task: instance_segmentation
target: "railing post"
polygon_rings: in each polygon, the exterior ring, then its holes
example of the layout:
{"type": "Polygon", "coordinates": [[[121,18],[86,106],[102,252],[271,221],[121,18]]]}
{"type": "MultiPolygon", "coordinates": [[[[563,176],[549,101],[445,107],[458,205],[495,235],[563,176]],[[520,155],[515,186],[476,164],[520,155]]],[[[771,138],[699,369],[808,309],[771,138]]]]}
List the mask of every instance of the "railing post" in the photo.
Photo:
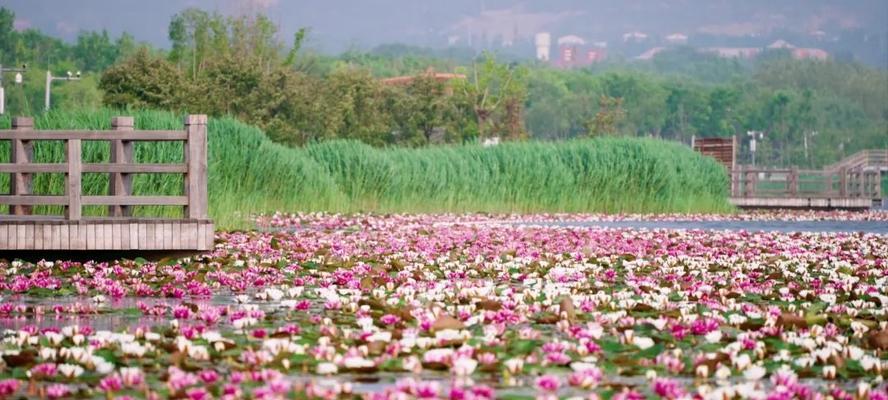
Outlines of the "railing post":
{"type": "Polygon", "coordinates": [[[207,174],[207,115],[188,115],[185,119],[185,129],[187,133],[187,138],[184,148],[187,171],[185,178],[185,194],[188,199],[188,205],[185,211],[186,217],[190,219],[208,219],[207,174]]]}
{"type": "Polygon", "coordinates": [[[81,139],[70,139],[66,141],[67,167],[67,177],[66,194],[68,198],[68,203],[66,211],[66,216],[68,220],[81,220],[81,204],[82,191],[81,184],[82,166],[81,147],[81,139]]]}
{"type": "MultiPolygon", "coordinates": [[[[126,140],[111,140],[111,147],[110,162],[113,164],[128,164],[133,163],[133,142],[126,140]]],[[[132,175],[128,173],[114,172],[110,174],[109,189],[109,195],[114,196],[128,196],[132,194],[132,175]]],[[[127,117],[119,116],[112,118],[111,123],[113,131],[132,131],[134,126],[134,117],[127,117]]],[[[132,216],[132,206],[124,205],[110,205],[108,211],[109,215],[115,217],[132,216]]]]}
{"type": "Polygon", "coordinates": [[[847,197],[847,170],[844,166],[839,169],[840,178],[839,176],[839,193],[840,197],[845,198],[847,197]]]}
{"type": "MultiPolygon", "coordinates": [[[[33,161],[33,144],[30,140],[12,139],[10,150],[11,151],[10,162],[14,164],[27,164],[33,161]]],[[[10,174],[10,194],[18,196],[31,194],[31,185],[32,177],[30,173],[17,172],[10,174]]],[[[25,117],[15,117],[12,121],[12,129],[18,131],[25,131],[33,129],[33,119],[25,117]]],[[[19,215],[30,215],[33,207],[24,205],[14,205],[9,208],[10,214],[19,215]]]]}
{"type": "Polygon", "coordinates": [[[796,196],[799,190],[798,170],[797,167],[791,167],[788,183],[788,191],[790,196],[796,196]]]}

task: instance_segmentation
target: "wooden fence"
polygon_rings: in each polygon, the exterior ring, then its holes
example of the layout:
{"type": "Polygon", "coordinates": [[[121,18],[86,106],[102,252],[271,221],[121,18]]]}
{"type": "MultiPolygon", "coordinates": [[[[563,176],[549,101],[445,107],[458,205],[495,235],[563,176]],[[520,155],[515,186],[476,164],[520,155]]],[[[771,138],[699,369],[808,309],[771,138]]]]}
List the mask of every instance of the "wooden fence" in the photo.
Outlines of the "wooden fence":
{"type": "Polygon", "coordinates": [[[732,173],[732,197],[739,198],[775,198],[779,197],[800,198],[849,198],[876,199],[881,197],[881,178],[879,170],[853,169],[841,168],[837,170],[807,170],[795,168],[774,168],[743,166],[738,166],[732,173]]]}
{"type": "Polygon", "coordinates": [[[17,232],[5,238],[0,230],[0,249],[40,249],[31,242],[62,243],[60,249],[195,249],[206,250],[212,243],[212,224],[208,216],[207,177],[207,117],[203,115],[190,115],[185,118],[184,130],[162,131],[135,130],[133,117],[113,117],[111,131],[75,130],[35,130],[32,119],[19,117],[12,119],[12,130],[0,130],[0,140],[10,140],[10,163],[0,163],[0,173],[10,173],[10,194],[0,196],[0,205],[9,205],[9,216],[0,219],[0,224],[17,232]],[[178,196],[134,195],[132,187],[133,175],[146,173],[184,174],[184,194],[178,196]],[[136,163],[134,159],[134,142],[180,141],[184,143],[184,163],[136,163]],[[33,173],[62,173],[65,177],[65,195],[33,194],[31,185],[33,173]],[[184,206],[184,217],[179,220],[157,220],[132,218],[133,206],[184,206]],[[33,163],[33,145],[35,141],[60,141],[64,143],[66,159],[61,163],[33,163]],[[46,224],[52,224],[52,217],[32,215],[33,206],[63,206],[65,215],[57,216],[55,221],[61,220],[69,237],[45,237],[39,234],[44,227],[39,226],[33,229],[32,225],[46,225],[45,232],[57,232],[46,224]],[[82,146],[84,141],[109,141],[111,150],[109,163],[82,163],[82,146]],[[83,173],[108,173],[110,178],[108,195],[83,195],[82,180],[83,173]],[[83,218],[82,209],[86,205],[108,206],[108,217],[83,218]],[[86,238],[76,237],[79,228],[96,234],[94,247],[89,245],[86,238]],[[118,228],[122,236],[127,229],[133,233],[125,242],[115,237],[118,228]],[[108,232],[107,247],[103,235],[106,224],[108,232]],[[148,229],[150,238],[141,237],[148,229]],[[115,228],[116,224],[125,224],[115,228]]]}

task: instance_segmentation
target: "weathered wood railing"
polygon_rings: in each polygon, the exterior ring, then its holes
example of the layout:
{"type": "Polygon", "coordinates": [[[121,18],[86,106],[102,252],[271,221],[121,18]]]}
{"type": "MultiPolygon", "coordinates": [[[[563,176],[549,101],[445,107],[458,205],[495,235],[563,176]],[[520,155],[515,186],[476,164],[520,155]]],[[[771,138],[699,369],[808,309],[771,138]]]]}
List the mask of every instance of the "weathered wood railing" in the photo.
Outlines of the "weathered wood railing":
{"type": "Polygon", "coordinates": [[[133,117],[113,117],[111,131],[73,130],[35,130],[32,118],[13,118],[11,130],[0,130],[0,140],[10,140],[10,163],[0,163],[0,173],[10,173],[10,193],[0,196],[0,205],[9,205],[9,217],[0,217],[0,250],[25,249],[101,250],[106,249],[180,249],[207,250],[212,244],[212,223],[208,216],[207,175],[207,117],[203,115],[190,115],[185,118],[183,130],[135,131],[133,117]],[[133,193],[133,175],[147,173],[182,174],[184,178],[183,195],[164,196],[152,195],[137,195],[133,193]],[[184,145],[184,163],[137,163],[134,159],[134,142],[181,141],[184,145]],[[31,186],[33,175],[39,173],[61,173],[65,175],[64,195],[33,194],[31,186]],[[66,157],[63,163],[34,163],[34,141],[60,141],[64,143],[66,157]],[[183,218],[179,219],[132,218],[134,206],[184,206],[183,218]],[[82,163],[82,146],[84,141],[109,141],[111,150],[109,163],[82,163]],[[82,177],[84,173],[109,173],[109,189],[107,195],[83,195],[82,177]],[[33,206],[63,206],[64,214],[55,218],[33,215],[33,206]],[[83,206],[108,206],[107,216],[83,218],[83,206]]]}
{"type": "Polygon", "coordinates": [[[0,163],[0,173],[10,173],[10,195],[0,195],[0,204],[9,205],[11,215],[29,215],[34,205],[56,205],[65,207],[65,217],[70,220],[82,219],[82,206],[87,205],[109,206],[109,216],[132,216],[132,205],[184,206],[186,217],[194,219],[207,219],[207,200],[206,185],[207,175],[206,158],[207,146],[206,115],[189,115],[185,121],[185,129],[181,131],[134,131],[132,117],[113,117],[111,131],[47,131],[33,130],[33,119],[18,117],[13,119],[12,130],[0,130],[0,140],[11,140],[11,163],[0,163]],[[184,196],[137,196],[132,193],[132,175],[140,173],[166,173],[185,174],[184,196]],[[184,163],[172,164],[140,164],[133,161],[133,144],[137,141],[184,141],[184,163]],[[65,173],[65,196],[37,195],[31,194],[31,181],[33,173],[65,173]],[[33,163],[33,141],[64,141],[66,158],[65,163],[33,163]],[[111,141],[110,163],[82,163],[82,141],[111,141]],[[82,191],[82,173],[110,173],[109,194],[102,196],[83,196],[82,191]]]}
{"type": "Polygon", "coordinates": [[[794,168],[770,168],[743,166],[738,166],[732,173],[732,197],[741,198],[789,197],[810,198],[861,198],[876,199],[881,197],[881,178],[879,169],[870,170],[859,168],[851,169],[841,168],[835,171],[829,170],[805,170],[794,168]]]}

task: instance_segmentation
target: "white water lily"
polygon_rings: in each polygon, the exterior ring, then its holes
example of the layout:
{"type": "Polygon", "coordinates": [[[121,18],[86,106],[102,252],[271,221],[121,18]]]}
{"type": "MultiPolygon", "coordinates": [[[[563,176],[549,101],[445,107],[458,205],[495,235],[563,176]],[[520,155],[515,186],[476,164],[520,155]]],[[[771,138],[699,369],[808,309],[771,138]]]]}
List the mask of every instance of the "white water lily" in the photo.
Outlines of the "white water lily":
{"type": "Polygon", "coordinates": [[[131,356],[139,357],[140,358],[144,356],[147,350],[146,346],[143,346],[138,343],[133,342],[131,343],[126,343],[121,345],[121,352],[126,355],[131,356]]]}
{"type": "Polygon", "coordinates": [[[56,349],[47,347],[43,347],[45,348],[41,348],[39,353],[41,358],[48,361],[55,359],[55,358],[57,354],[58,353],[56,349]]]}
{"type": "Polygon", "coordinates": [[[435,339],[439,340],[448,341],[460,340],[463,339],[463,335],[459,330],[451,329],[445,329],[435,333],[435,339]]]}
{"type": "Polygon", "coordinates": [[[732,359],[732,363],[737,369],[742,371],[746,368],[751,365],[751,359],[748,354],[744,353],[737,356],[732,359]]]}
{"type": "Polygon", "coordinates": [[[719,330],[714,330],[714,331],[707,333],[704,337],[707,342],[712,343],[717,343],[721,341],[723,335],[721,331],[719,330]]]}
{"type": "Polygon", "coordinates": [[[655,345],[655,344],[654,340],[648,337],[643,337],[639,336],[634,338],[633,343],[636,346],[640,349],[643,350],[647,349],[655,345]]]}
{"type": "Polygon", "coordinates": [[[392,333],[388,331],[380,331],[374,333],[366,338],[367,343],[376,342],[382,342],[387,343],[391,341],[392,337],[392,333]]]}
{"type": "Polygon", "coordinates": [[[717,370],[715,374],[715,376],[718,380],[722,380],[723,381],[727,379],[731,376],[731,369],[725,366],[720,366],[717,370]]]}
{"type": "Polygon", "coordinates": [[[95,368],[95,371],[100,374],[105,375],[110,373],[114,371],[114,365],[103,358],[99,356],[92,356],[92,363],[95,368]]]}
{"type": "Polygon", "coordinates": [[[349,369],[355,369],[370,368],[375,367],[375,363],[371,360],[366,359],[362,357],[347,357],[343,359],[342,364],[345,367],[349,369]]]}
{"type": "Polygon", "coordinates": [[[744,378],[750,381],[756,381],[762,379],[766,375],[767,371],[765,368],[759,365],[753,365],[747,369],[744,373],[744,378]]]}
{"type": "Polygon", "coordinates": [[[316,373],[320,375],[332,375],[338,373],[338,367],[334,363],[328,362],[322,362],[317,365],[316,369],[316,373]]]}
{"type": "Polygon", "coordinates": [[[865,371],[869,371],[874,369],[881,374],[881,359],[868,355],[865,356],[860,358],[859,362],[861,366],[865,371]]]}
{"type": "Polygon", "coordinates": [[[524,364],[524,360],[520,358],[512,358],[505,361],[504,364],[506,368],[511,374],[515,375],[519,373],[523,370],[524,364]]]}
{"type": "Polygon", "coordinates": [[[209,360],[209,353],[206,347],[201,345],[192,345],[188,347],[187,352],[189,358],[200,361],[204,361],[209,360]]]}
{"type": "Polygon", "coordinates": [[[80,376],[84,372],[84,368],[78,365],[70,364],[62,364],[58,366],[59,372],[64,376],[68,378],[72,378],[80,376]]]}
{"type": "Polygon", "coordinates": [[[65,336],[61,334],[55,332],[47,331],[44,335],[47,339],[52,345],[57,346],[64,340],[65,336]]]}
{"type": "Polygon", "coordinates": [[[472,374],[475,370],[478,364],[476,360],[466,357],[461,357],[454,360],[452,369],[453,373],[459,376],[468,376],[472,374]]]}

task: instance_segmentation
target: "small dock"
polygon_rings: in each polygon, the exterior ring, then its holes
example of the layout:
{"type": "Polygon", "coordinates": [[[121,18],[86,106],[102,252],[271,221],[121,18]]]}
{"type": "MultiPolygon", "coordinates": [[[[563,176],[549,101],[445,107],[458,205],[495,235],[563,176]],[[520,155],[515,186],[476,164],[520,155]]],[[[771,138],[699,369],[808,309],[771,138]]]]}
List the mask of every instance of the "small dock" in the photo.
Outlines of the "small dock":
{"type": "Polygon", "coordinates": [[[737,138],[733,136],[725,138],[705,138],[692,140],[692,148],[703,155],[711,157],[724,166],[730,177],[730,204],[740,208],[835,209],[859,210],[882,206],[882,174],[888,173],[888,149],[877,149],[861,151],[821,170],[808,170],[796,168],[777,168],[737,164],[737,138]]]}
{"type": "Polygon", "coordinates": [[[135,250],[206,251],[213,249],[214,226],[208,215],[207,180],[207,117],[203,115],[190,115],[185,118],[183,131],[136,131],[132,117],[114,117],[111,131],[48,131],[34,130],[32,118],[14,117],[12,130],[0,130],[0,140],[10,140],[10,163],[0,163],[0,173],[8,173],[10,177],[10,193],[0,196],[0,205],[8,205],[9,215],[0,216],[0,251],[51,250],[70,251],[135,250]],[[132,179],[134,174],[181,174],[184,178],[183,196],[141,196],[133,194],[132,179]],[[134,159],[134,142],[183,141],[184,162],[157,164],[136,163],[134,159]],[[32,194],[31,183],[34,173],[64,173],[65,195],[32,194]],[[64,142],[65,161],[60,163],[33,163],[33,143],[46,140],[64,142]],[[84,141],[110,141],[110,163],[82,163],[82,145],[84,141]],[[133,216],[134,206],[166,206],[183,207],[182,218],[142,218],[133,216]],[[110,174],[108,195],[83,195],[82,178],[84,173],[110,174]],[[82,215],[83,206],[107,206],[106,216],[86,217],[82,215]],[[55,206],[64,212],[58,215],[34,215],[34,206],[55,206]]]}
{"type": "Polygon", "coordinates": [[[730,200],[733,205],[742,208],[794,208],[817,209],[865,209],[882,206],[882,174],[888,172],[888,150],[865,150],[821,170],[809,170],[794,168],[769,168],[744,165],[737,166],[731,173],[732,193],[730,200]]]}

